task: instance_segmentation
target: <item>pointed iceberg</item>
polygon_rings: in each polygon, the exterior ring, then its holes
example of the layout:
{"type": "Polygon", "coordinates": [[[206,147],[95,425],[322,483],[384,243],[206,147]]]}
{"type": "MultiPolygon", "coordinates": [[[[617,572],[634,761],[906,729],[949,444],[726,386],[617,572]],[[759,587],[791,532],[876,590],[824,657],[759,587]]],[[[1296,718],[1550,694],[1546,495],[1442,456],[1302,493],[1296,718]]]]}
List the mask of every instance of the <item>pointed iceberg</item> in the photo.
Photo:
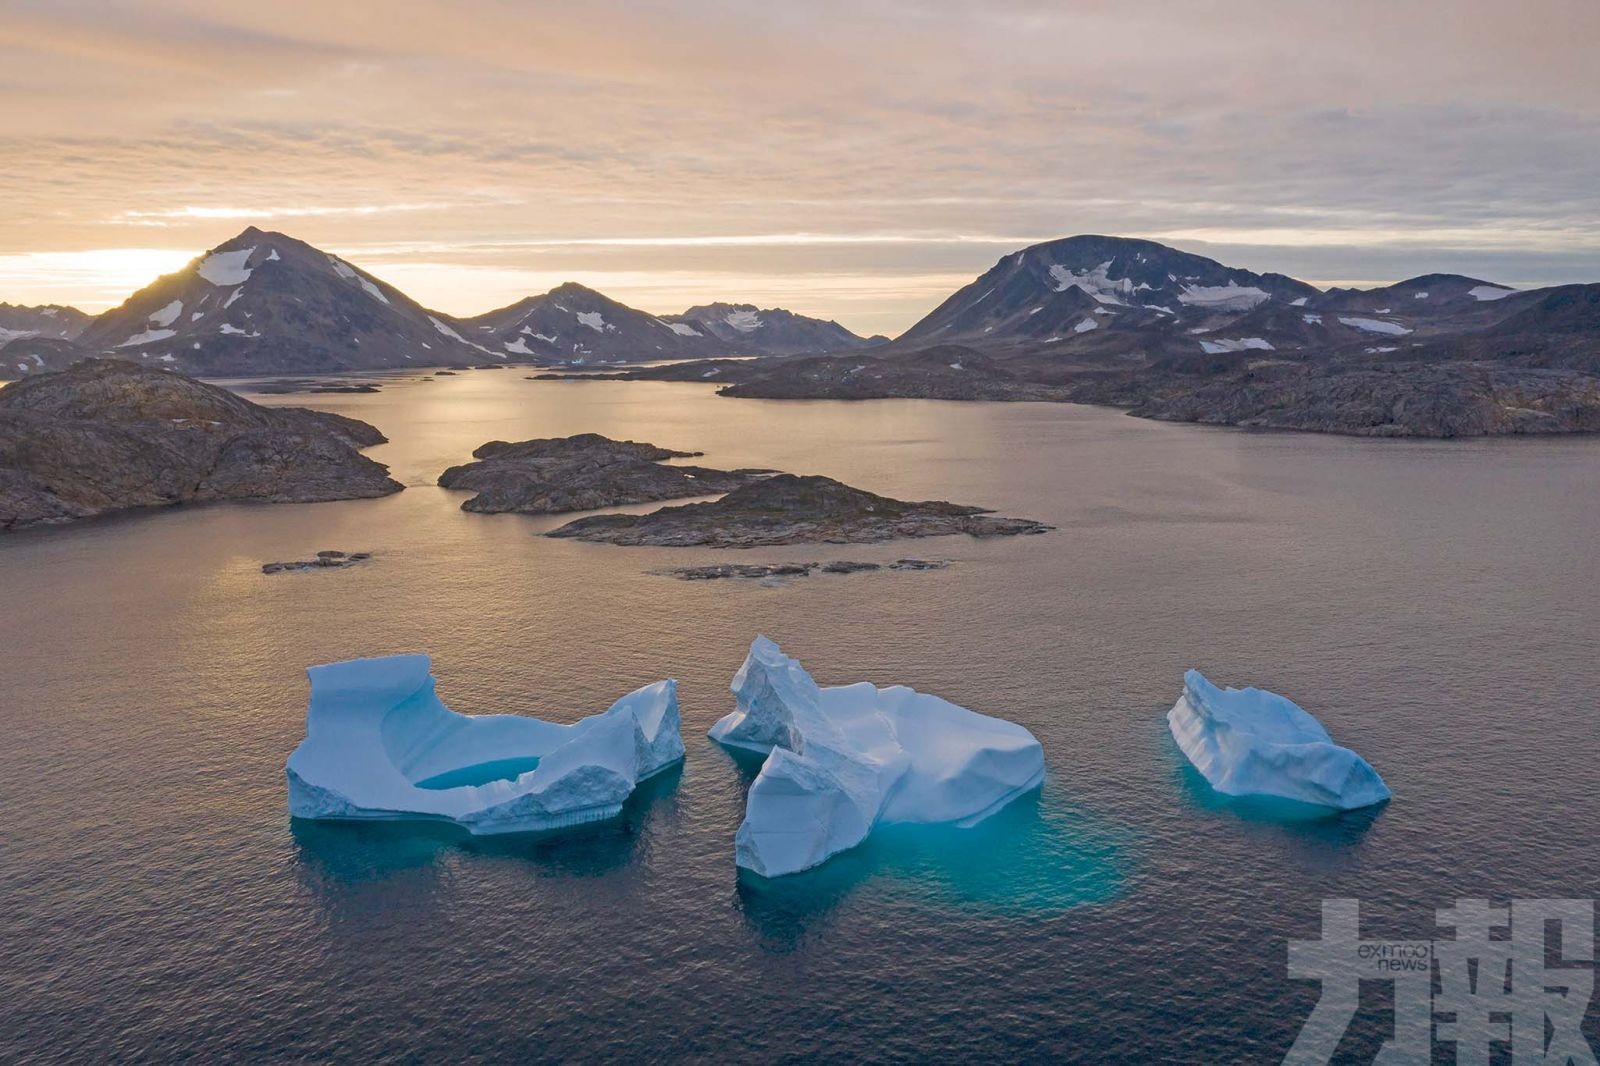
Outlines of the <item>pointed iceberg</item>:
{"type": "Polygon", "coordinates": [[[659,681],[622,697],[606,711],[567,726],[518,715],[467,716],[450,711],[437,697],[427,655],[398,655],[311,667],[307,735],[286,762],[290,814],[307,819],[428,819],[455,822],[475,835],[552,829],[615,817],[640,781],[680,761],[684,755],[674,680],[659,681]]]}
{"type": "Polygon", "coordinates": [[[806,870],[863,841],[877,823],[974,824],[1041,784],[1045,772],[1041,746],[1028,729],[901,686],[880,688],[868,683],[822,688],[771,640],[758,636],[732,683],[737,709],[714,725],[709,735],[724,745],[768,754],[748,793],[746,816],[736,835],[736,864],[769,878],[806,870]]]}
{"type": "Polygon", "coordinates": [[[1167,716],[1171,732],[1186,757],[1218,792],[1234,797],[1275,797],[1337,810],[1352,810],[1386,801],[1392,795],[1375,769],[1356,753],[1335,743],[1315,717],[1281,695],[1253,688],[1219,689],[1193,668],[1185,673],[1185,690],[1167,716]]]}

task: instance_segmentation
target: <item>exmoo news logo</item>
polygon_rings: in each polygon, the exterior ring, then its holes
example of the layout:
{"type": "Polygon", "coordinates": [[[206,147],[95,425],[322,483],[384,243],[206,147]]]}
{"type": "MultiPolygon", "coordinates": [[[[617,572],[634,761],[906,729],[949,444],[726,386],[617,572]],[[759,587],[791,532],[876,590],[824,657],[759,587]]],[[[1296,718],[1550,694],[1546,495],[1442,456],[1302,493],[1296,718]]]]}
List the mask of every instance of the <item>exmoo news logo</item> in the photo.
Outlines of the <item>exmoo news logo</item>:
{"type": "Polygon", "coordinates": [[[1526,899],[1498,908],[1485,899],[1462,899],[1436,912],[1436,926],[1453,931],[1449,939],[1417,940],[1362,939],[1358,901],[1353,899],[1323,900],[1321,939],[1288,942],[1288,976],[1321,981],[1321,996],[1284,1061],[1291,1064],[1328,1064],[1357,1009],[1361,980],[1382,980],[1393,984],[1394,1031],[1374,1061],[1383,1066],[1430,1062],[1435,1044],[1453,1044],[1457,1064],[1487,1064],[1507,1047],[1516,1066],[1594,1066],[1597,1056],[1581,1029],[1595,986],[1595,904],[1587,899],[1526,899]]]}

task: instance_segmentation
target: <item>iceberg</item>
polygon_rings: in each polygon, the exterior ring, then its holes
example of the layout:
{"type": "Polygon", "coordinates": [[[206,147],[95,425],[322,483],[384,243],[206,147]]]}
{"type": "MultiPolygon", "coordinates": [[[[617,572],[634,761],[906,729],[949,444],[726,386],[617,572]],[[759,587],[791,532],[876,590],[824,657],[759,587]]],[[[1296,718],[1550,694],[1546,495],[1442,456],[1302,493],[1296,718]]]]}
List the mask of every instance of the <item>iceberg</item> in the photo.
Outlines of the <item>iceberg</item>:
{"type": "Polygon", "coordinates": [[[1197,670],[1186,671],[1184,691],[1167,717],[1170,729],[1184,755],[1218,792],[1235,797],[1275,797],[1342,811],[1365,807],[1390,799],[1391,793],[1375,769],[1354,751],[1337,745],[1317,719],[1287,698],[1255,688],[1218,689],[1197,670]]]}
{"type": "Polygon", "coordinates": [[[555,829],[616,816],[639,782],[679,762],[684,754],[674,680],[659,681],[621,697],[607,711],[564,725],[518,715],[467,716],[452,711],[438,698],[427,655],[400,655],[313,666],[307,671],[311,686],[306,736],[286,762],[290,815],[310,819],[426,819],[452,822],[477,835],[555,829]]]}
{"type": "Polygon", "coordinates": [[[768,755],[748,793],[746,814],[735,838],[736,865],[769,878],[806,870],[862,842],[875,825],[889,823],[948,823],[970,827],[1041,784],[1045,767],[1041,745],[1027,729],[903,686],[878,687],[868,682],[823,688],[773,641],[757,636],[731,685],[737,708],[711,728],[710,737],[725,745],[768,755]]]}

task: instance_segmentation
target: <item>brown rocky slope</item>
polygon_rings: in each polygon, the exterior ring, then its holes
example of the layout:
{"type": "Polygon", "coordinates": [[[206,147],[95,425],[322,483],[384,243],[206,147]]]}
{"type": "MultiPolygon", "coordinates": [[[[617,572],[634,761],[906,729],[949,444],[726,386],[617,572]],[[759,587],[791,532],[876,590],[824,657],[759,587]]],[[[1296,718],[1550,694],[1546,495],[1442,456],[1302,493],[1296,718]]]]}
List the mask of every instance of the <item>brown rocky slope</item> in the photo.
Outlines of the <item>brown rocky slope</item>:
{"type": "Polygon", "coordinates": [[[358,449],[384,442],[383,434],[367,423],[331,413],[256,405],[226,390],[178,374],[118,360],[85,360],[69,369],[19,382],[0,390],[0,531],[64,522],[131,508],[214,500],[305,502],[377,497],[402,490],[384,466],[360,454],[358,449]]]}

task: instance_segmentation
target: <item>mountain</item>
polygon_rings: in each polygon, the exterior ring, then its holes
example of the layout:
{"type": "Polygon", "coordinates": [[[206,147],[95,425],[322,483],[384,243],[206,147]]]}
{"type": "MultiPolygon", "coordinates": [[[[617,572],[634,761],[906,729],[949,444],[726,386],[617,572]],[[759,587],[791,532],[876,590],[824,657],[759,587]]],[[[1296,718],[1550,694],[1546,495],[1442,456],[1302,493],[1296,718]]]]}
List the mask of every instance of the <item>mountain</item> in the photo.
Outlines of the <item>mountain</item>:
{"type": "Polygon", "coordinates": [[[1507,301],[1515,311],[1494,325],[1493,333],[1506,335],[1549,334],[1576,334],[1587,337],[1600,349],[1600,283],[1559,286],[1521,294],[1517,302],[1507,301]]]}
{"type": "Polygon", "coordinates": [[[72,341],[92,320],[92,316],[75,308],[59,305],[23,306],[0,303],[0,380],[66,367],[86,355],[72,341]]]}
{"type": "Polygon", "coordinates": [[[65,369],[90,354],[70,340],[39,336],[25,335],[8,340],[0,336],[0,380],[25,377],[39,373],[65,369]]]}
{"type": "Polygon", "coordinates": [[[58,305],[24,306],[0,303],[0,346],[15,339],[35,337],[70,340],[77,336],[92,319],[91,315],[70,306],[58,305]]]}
{"type": "Polygon", "coordinates": [[[460,321],[463,335],[501,357],[525,361],[586,363],[639,361],[692,357],[713,352],[704,337],[649,313],[635,309],[571,281],[540,295],[530,296],[508,306],[460,321]]]}
{"type": "Polygon", "coordinates": [[[664,316],[667,322],[685,330],[722,342],[730,352],[776,355],[849,351],[887,343],[888,338],[879,336],[864,338],[833,321],[808,317],[779,308],[761,309],[751,304],[712,303],[693,307],[679,315],[664,316]]]}
{"type": "Polygon", "coordinates": [[[1037,244],[1006,256],[977,280],[952,295],[891,345],[893,350],[912,350],[937,343],[961,343],[1001,357],[1013,373],[1058,384],[1063,370],[1182,372],[1259,364],[1263,361],[1396,360],[1419,362],[1502,359],[1524,366],[1600,371],[1600,333],[1586,285],[1527,291],[1465,275],[1434,273],[1379,287],[1320,289],[1280,274],[1255,274],[1149,241],[1089,235],[1037,244]]]}
{"type": "Polygon", "coordinates": [[[1148,418],[1366,435],[1415,436],[1589,432],[1600,430],[1600,283],[1526,291],[1463,275],[1431,274],[1372,289],[1335,288],[1325,291],[1279,274],[1255,274],[1147,241],[1083,235],[1040,244],[1009,254],[890,344],[872,350],[749,361],[706,360],[611,375],[627,379],[706,381],[726,396],[789,399],[935,398],[961,400],[1049,400],[1116,405],[1148,418]]]}
{"type": "Polygon", "coordinates": [[[1009,254],[891,343],[874,344],[833,323],[746,304],[707,303],[677,315],[649,315],[573,282],[466,321],[434,313],[348,263],[292,239],[252,228],[90,322],[74,340],[71,309],[7,309],[27,329],[0,336],[0,377],[33,377],[90,355],[117,355],[209,374],[299,373],[487,361],[553,364],[679,361],[607,376],[714,383],[730,396],[1077,400],[1126,406],[1151,417],[1363,433],[1555,432],[1586,429],[1600,371],[1600,284],[1521,290],[1466,275],[1435,273],[1369,289],[1319,289],[1284,275],[1243,270],[1146,240],[1087,235],[1041,243],[1009,254]],[[66,316],[57,336],[38,323],[66,316]]]}
{"type": "Polygon", "coordinates": [[[251,228],[197,258],[180,271],[158,279],[88,325],[75,340],[89,354],[106,354],[205,375],[235,375],[363,369],[483,361],[486,352],[462,340],[452,319],[424,309],[400,291],[343,260],[283,234],[251,228]]]}
{"type": "Polygon", "coordinates": [[[1493,310],[1492,305],[1519,292],[1510,287],[1465,276],[1449,274],[1428,274],[1394,284],[1370,289],[1338,288],[1329,289],[1310,300],[1307,305],[1312,311],[1331,310],[1414,316],[1429,316],[1482,309],[1493,310]]]}
{"type": "Polygon", "coordinates": [[[0,378],[19,378],[68,367],[82,358],[112,356],[209,376],[334,372],[484,362],[558,363],[636,362],[722,355],[762,355],[857,349],[884,339],[862,339],[836,323],[751,305],[709,304],[672,316],[649,315],[573,282],[466,320],[427,310],[394,287],[338,257],[282,234],[252,227],[138,291],[118,307],[93,318],[73,308],[0,306],[0,378]]]}
{"type": "Polygon", "coordinates": [[[1198,326],[1247,312],[1269,302],[1288,307],[1320,295],[1315,287],[1279,274],[1256,274],[1150,241],[1085,234],[1034,245],[1004,257],[972,283],[957,291],[899,338],[896,344],[962,343],[988,349],[1038,345],[1080,340],[1105,348],[1105,332],[1135,330],[1175,336],[1181,325],[1198,326]]]}
{"type": "Polygon", "coordinates": [[[882,342],[884,338],[864,339],[834,322],[810,318],[780,309],[758,309],[754,305],[715,303],[691,308],[682,314],[658,316],[628,306],[571,281],[541,295],[530,296],[512,305],[461,321],[466,338],[515,359],[572,363],[631,362],[724,355],[769,355],[851,350],[882,342]]]}

